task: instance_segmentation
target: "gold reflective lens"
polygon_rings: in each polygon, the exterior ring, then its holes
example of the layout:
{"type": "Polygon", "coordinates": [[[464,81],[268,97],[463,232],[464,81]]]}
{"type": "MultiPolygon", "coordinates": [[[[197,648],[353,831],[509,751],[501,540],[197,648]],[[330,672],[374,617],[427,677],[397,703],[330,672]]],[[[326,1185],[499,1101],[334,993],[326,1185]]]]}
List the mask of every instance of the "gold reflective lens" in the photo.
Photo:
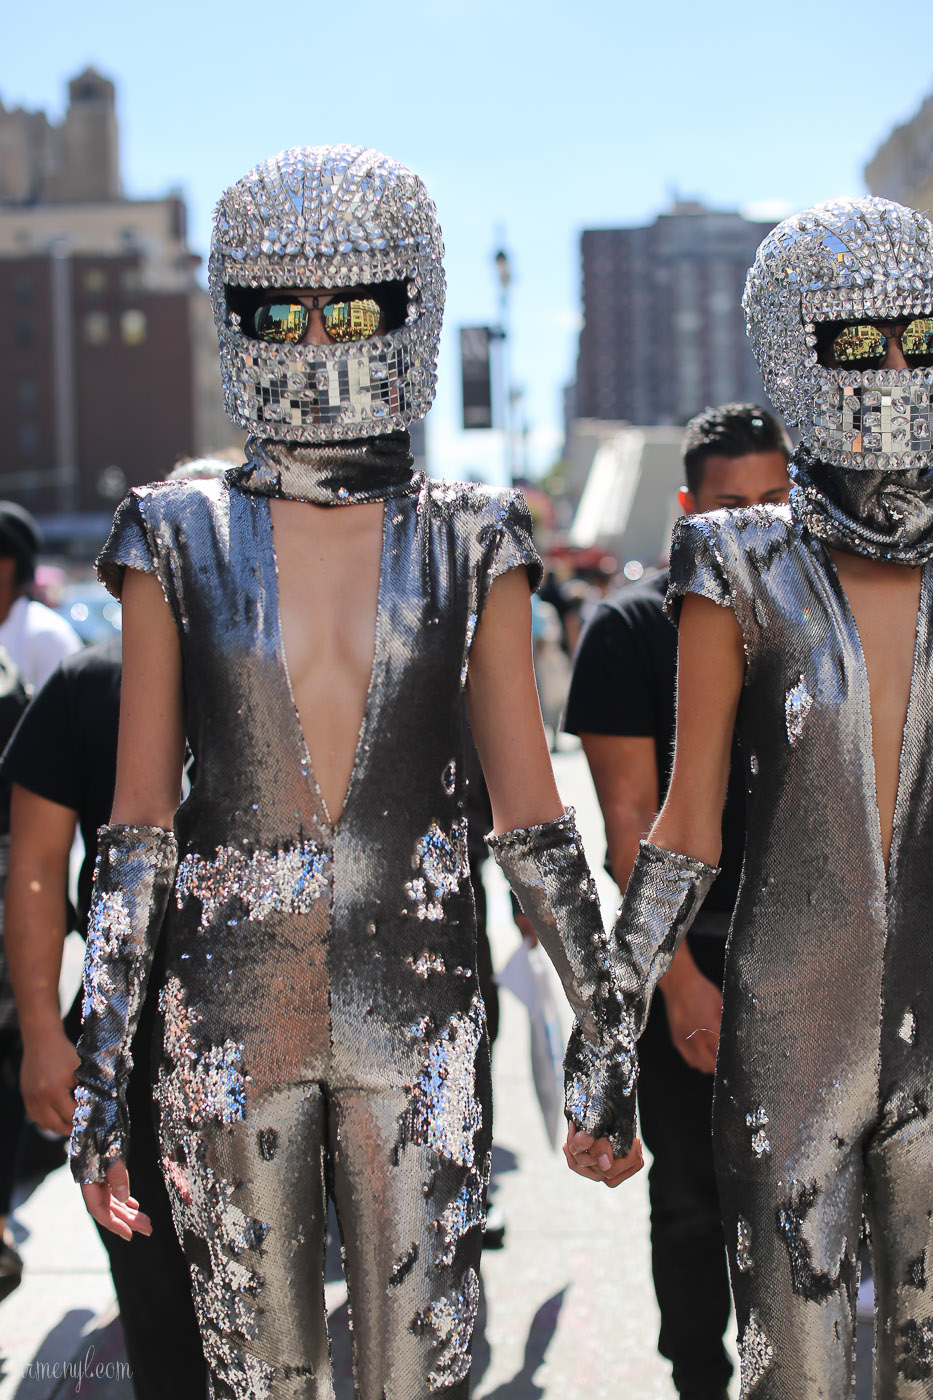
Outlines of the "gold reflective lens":
{"type": "Polygon", "coordinates": [[[846,326],[832,342],[832,353],[838,365],[851,365],[883,360],[886,353],[886,341],[880,330],[875,326],[863,324],[846,326]]]}
{"type": "Polygon", "coordinates": [[[901,337],[901,349],[906,360],[926,364],[933,364],[933,319],[921,318],[913,321],[907,326],[901,337]]]}
{"type": "Polygon", "coordinates": [[[381,308],[373,299],[356,299],[349,301],[335,301],[327,304],[323,309],[323,321],[325,329],[331,338],[339,342],[347,342],[368,339],[377,333],[381,317],[381,308]]]}
{"type": "Polygon", "coordinates": [[[254,320],[256,333],[259,339],[275,343],[299,343],[307,332],[310,316],[309,309],[300,303],[288,302],[265,304],[256,311],[254,320]]]}

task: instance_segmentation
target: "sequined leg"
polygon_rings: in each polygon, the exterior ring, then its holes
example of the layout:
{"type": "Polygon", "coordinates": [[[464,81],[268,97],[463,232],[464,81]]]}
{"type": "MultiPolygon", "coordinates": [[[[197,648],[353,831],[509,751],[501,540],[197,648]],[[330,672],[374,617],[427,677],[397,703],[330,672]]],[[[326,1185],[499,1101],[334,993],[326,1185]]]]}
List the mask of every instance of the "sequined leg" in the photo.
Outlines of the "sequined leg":
{"type": "Polygon", "coordinates": [[[921,1396],[933,1396],[933,1222],[931,1218],[933,1171],[933,1118],[926,1106],[929,1085],[924,1084],[918,1096],[905,1094],[892,1106],[866,1153],[867,1211],[870,1221],[877,1314],[874,1394],[887,1400],[914,1400],[921,1396]]]}
{"type": "Polygon", "coordinates": [[[861,1216],[861,1179],[860,1152],[851,1152],[833,1176],[821,1182],[781,1181],[720,1176],[720,1189],[738,1329],[743,1398],[770,1400],[850,1400],[853,1382],[857,1256],[861,1216]]]}
{"type": "Polygon", "coordinates": [[[335,1199],[345,1252],[352,1324],[356,1392],[360,1400],[412,1400],[436,1391],[447,1400],[466,1400],[471,1341],[479,1300],[479,1270],[490,1147],[490,1105],[487,1050],[484,1039],[478,1053],[476,1099],[451,1106],[459,1114],[463,1135],[421,1132],[425,1122],[414,1115],[411,1090],[384,1093],[343,1091],[334,1097],[330,1115],[335,1199]]]}
{"type": "MultiPolygon", "coordinates": [[[[215,1400],[332,1400],[333,1388],[323,1293],[324,1245],[326,1218],[322,1157],[326,1112],[319,1086],[306,1084],[248,1093],[242,1117],[234,1123],[210,1122],[194,1130],[173,1131],[172,1112],[161,1111],[163,1162],[177,1227],[191,1270],[194,1293],[215,1400]]],[[[172,1106],[164,1077],[160,1089],[160,1108],[172,1106]]]]}
{"type": "Polygon", "coordinates": [[[847,1066],[836,1068],[824,1062],[823,1038],[806,1030],[784,990],[758,979],[753,995],[740,996],[727,978],[713,1114],[714,1153],[735,1304],[742,1369],[742,1395],[753,1400],[850,1400],[854,1368],[854,1325],[864,1169],[863,1158],[866,1128],[877,1112],[877,1078],[861,1053],[847,1066]],[[809,1051],[792,1060],[789,1049],[803,1039],[809,1051]]]}

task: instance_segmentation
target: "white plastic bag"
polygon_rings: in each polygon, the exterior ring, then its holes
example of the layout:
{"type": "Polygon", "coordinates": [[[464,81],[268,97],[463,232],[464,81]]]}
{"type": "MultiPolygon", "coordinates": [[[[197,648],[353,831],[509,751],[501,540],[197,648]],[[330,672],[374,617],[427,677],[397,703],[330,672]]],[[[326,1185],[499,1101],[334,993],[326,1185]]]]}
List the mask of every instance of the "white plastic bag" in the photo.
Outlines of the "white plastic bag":
{"type": "Polygon", "coordinates": [[[528,1011],[530,1024],[530,1044],[533,1082],[549,1140],[556,1151],[565,1138],[563,1071],[563,1039],[546,958],[539,946],[530,946],[524,939],[496,978],[497,984],[513,993],[528,1011]]]}

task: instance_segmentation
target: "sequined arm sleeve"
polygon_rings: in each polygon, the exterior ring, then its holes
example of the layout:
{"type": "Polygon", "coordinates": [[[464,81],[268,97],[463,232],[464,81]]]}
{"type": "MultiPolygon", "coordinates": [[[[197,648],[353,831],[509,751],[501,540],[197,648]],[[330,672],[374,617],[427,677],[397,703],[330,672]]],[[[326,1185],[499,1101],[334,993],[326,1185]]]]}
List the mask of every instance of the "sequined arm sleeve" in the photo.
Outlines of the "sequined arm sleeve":
{"type": "Polygon", "coordinates": [[[644,1028],[654,988],[667,969],[718,871],[700,861],[642,842],[611,939],[604,932],[597,895],[571,810],[559,820],[488,839],[490,846],[543,947],[554,964],[577,1018],[565,1054],[565,1115],[595,1137],[607,1137],[618,1155],[630,1150],[635,1130],[636,1043],[644,1028]]]}
{"type": "Polygon", "coordinates": [[[130,1046],[137,1025],[163,919],[172,887],[178,857],[174,833],[155,827],[110,825],[101,828],[85,956],[83,1017],[70,1153],[73,1176],[82,1183],[102,1180],[113,1161],[127,1156],[129,1131],[125,1094],[132,1066],[130,1046]]]}
{"type": "Polygon", "coordinates": [[[630,1019],[615,982],[609,942],[603,926],[598,897],[571,809],[557,820],[487,838],[491,850],[557,972],[577,1018],[565,1057],[565,1115],[595,1137],[608,1137],[616,1153],[623,1154],[631,1147],[634,1130],[634,1040],[630,1019]]]}
{"type": "Polygon", "coordinates": [[[683,597],[688,593],[698,594],[721,606],[736,607],[721,544],[716,514],[680,518],[675,525],[672,539],[669,582],[665,609],[672,622],[678,623],[683,597]]]}
{"type": "Polygon", "coordinates": [[[543,565],[534,544],[532,516],[523,497],[519,491],[511,491],[494,504],[497,514],[495,530],[483,575],[480,602],[480,611],[496,578],[514,568],[524,566],[527,572],[532,592],[537,591],[543,579],[543,565]]]}
{"type": "Polygon", "coordinates": [[[623,996],[636,1040],[643,1033],[655,988],[668,969],[719,870],[700,860],[661,848],[646,840],[642,840],[613,931],[614,946],[612,956],[620,992],[623,996]]]}
{"type": "Polygon", "coordinates": [[[132,491],[117,508],[107,542],[95,562],[99,578],[113,596],[120,599],[126,569],[131,568],[150,573],[156,572],[157,565],[138,496],[132,491]]]}

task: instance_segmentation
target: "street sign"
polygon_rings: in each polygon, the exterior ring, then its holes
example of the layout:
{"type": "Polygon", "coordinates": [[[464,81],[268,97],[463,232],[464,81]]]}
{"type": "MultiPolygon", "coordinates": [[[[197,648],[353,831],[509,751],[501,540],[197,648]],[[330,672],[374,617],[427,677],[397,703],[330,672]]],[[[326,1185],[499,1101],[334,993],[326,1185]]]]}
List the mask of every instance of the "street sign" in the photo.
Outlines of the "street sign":
{"type": "Polygon", "coordinates": [[[461,327],[460,333],[463,409],[463,429],[489,429],[493,427],[490,352],[491,331],[487,326],[461,327]]]}

